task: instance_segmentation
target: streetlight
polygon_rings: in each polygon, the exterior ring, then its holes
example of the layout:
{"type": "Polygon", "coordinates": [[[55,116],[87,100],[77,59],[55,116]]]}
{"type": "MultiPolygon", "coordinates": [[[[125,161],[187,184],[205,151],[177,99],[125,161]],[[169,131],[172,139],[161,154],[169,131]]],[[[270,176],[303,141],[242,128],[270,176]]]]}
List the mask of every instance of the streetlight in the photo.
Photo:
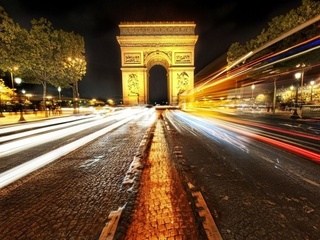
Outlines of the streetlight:
{"type": "Polygon", "coordinates": [[[316,81],[310,81],[311,89],[311,99],[310,97],[311,101],[312,103],[313,97],[313,86],[315,82],[316,81]]]}
{"type": "Polygon", "coordinates": [[[0,117],[5,117],[2,110],[2,88],[4,87],[0,86],[0,117]]]}
{"type": "Polygon", "coordinates": [[[59,93],[59,100],[61,100],[61,89],[60,85],[57,89],[59,93]]]}
{"type": "Polygon", "coordinates": [[[50,113],[52,109],[52,96],[48,95],[50,96],[46,96],[47,100],[45,102],[45,107],[47,115],[48,116],[50,116],[50,113]],[[48,108],[47,105],[47,101],[48,103],[48,108]]]}
{"type": "Polygon", "coordinates": [[[297,64],[296,67],[297,68],[302,68],[302,72],[300,73],[299,74],[300,77],[298,78],[301,78],[301,82],[300,86],[303,87],[304,83],[304,69],[306,65],[307,64],[302,63],[301,64],[297,64]]]}
{"type": "Polygon", "coordinates": [[[74,113],[79,113],[79,106],[80,108],[79,104],[80,106],[79,100],[80,102],[80,97],[78,85],[78,81],[76,81],[73,83],[74,87],[73,85],[74,89],[74,113]]]}
{"type": "Polygon", "coordinates": [[[296,118],[300,118],[300,116],[299,116],[297,111],[298,103],[298,92],[299,84],[299,80],[302,76],[302,73],[300,72],[296,72],[298,73],[294,73],[296,74],[294,75],[297,81],[295,82],[297,82],[296,89],[295,102],[294,111],[291,117],[291,118],[296,119],[296,118]]]}
{"type": "Polygon", "coordinates": [[[59,102],[60,104],[59,104],[61,108],[61,89],[60,85],[57,90],[58,90],[59,96],[59,102]]]}
{"type": "MultiPolygon", "coordinates": [[[[23,112],[23,107],[21,94],[19,94],[20,110],[20,117],[19,122],[23,122],[27,120],[24,119],[23,112]]],[[[20,85],[22,83],[22,79],[20,78],[15,78],[15,81],[17,85],[20,85]]],[[[22,93],[25,93],[25,91],[26,90],[22,89],[22,93]]]]}
{"type": "Polygon", "coordinates": [[[59,106],[58,113],[61,114],[62,113],[61,102],[62,104],[61,95],[61,87],[59,86],[57,90],[58,90],[59,94],[59,106]]]}
{"type": "Polygon", "coordinates": [[[291,95],[291,99],[293,94],[292,93],[292,92],[294,88],[294,86],[292,84],[290,87],[291,95]]]}
{"type": "Polygon", "coordinates": [[[252,94],[251,98],[253,99],[253,92],[255,88],[255,85],[253,83],[251,87],[252,91],[252,94]]]}
{"type": "Polygon", "coordinates": [[[14,90],[14,85],[13,72],[14,71],[18,70],[18,67],[13,67],[13,69],[10,69],[10,73],[12,86],[12,90],[14,90]]]}
{"type": "Polygon", "coordinates": [[[78,86],[78,81],[85,73],[85,69],[86,63],[83,59],[79,58],[75,57],[77,58],[68,57],[65,66],[68,68],[70,68],[71,72],[73,75],[73,97],[74,113],[79,113],[79,98],[80,98],[78,86]]]}

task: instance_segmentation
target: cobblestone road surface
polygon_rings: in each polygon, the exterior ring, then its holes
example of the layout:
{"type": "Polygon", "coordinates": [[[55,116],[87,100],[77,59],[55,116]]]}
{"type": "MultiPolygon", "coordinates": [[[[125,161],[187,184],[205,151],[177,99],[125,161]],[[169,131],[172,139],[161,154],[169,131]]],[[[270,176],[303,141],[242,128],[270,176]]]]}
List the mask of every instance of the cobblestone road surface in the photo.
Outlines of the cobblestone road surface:
{"type": "Polygon", "coordinates": [[[158,121],[155,128],[154,135],[147,159],[144,164],[145,168],[142,173],[140,189],[132,218],[133,219],[125,238],[126,240],[149,239],[200,239],[198,229],[193,212],[186,193],[180,180],[177,171],[173,165],[173,161],[163,131],[164,126],[162,121],[158,121]]]}
{"type": "Polygon", "coordinates": [[[158,120],[151,124],[150,117],[133,121],[111,133],[98,139],[36,172],[0,190],[0,239],[11,240],[38,240],[75,239],[102,240],[101,234],[109,221],[108,215],[112,212],[122,208],[121,217],[114,236],[108,236],[115,240],[124,239],[204,239],[199,232],[201,227],[195,216],[190,202],[177,172],[173,165],[173,160],[163,132],[163,122],[161,118],[161,112],[157,111],[158,120]],[[138,171],[133,172],[132,168],[134,159],[140,159],[142,164],[137,167],[138,171]]]}
{"type": "Polygon", "coordinates": [[[11,240],[27,239],[34,240],[44,239],[48,240],[75,239],[99,239],[100,234],[106,223],[109,213],[127,204],[128,199],[132,199],[136,191],[128,191],[128,186],[123,186],[123,181],[143,138],[150,127],[150,115],[145,118],[130,122],[117,130],[98,139],[85,146],[16,182],[0,190],[0,239],[11,240]]]}

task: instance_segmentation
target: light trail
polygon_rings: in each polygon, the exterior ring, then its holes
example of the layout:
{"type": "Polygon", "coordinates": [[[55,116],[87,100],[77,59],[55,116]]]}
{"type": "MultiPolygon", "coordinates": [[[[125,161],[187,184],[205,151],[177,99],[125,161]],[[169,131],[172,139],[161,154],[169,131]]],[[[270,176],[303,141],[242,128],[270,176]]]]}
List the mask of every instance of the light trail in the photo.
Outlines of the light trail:
{"type": "Polygon", "coordinates": [[[48,119],[44,121],[35,121],[26,123],[21,125],[19,124],[17,124],[10,126],[1,127],[0,129],[0,133],[1,135],[6,134],[17,131],[25,130],[30,129],[36,127],[42,127],[55,124],[63,123],[76,120],[83,119],[91,118],[93,116],[85,115],[83,116],[72,116],[56,118],[52,119],[48,119]]]}
{"type": "MultiPolygon", "coordinates": [[[[229,130],[249,137],[258,140],[272,145],[286,150],[295,154],[303,157],[318,163],[320,163],[320,154],[292,144],[286,143],[282,141],[263,136],[247,131],[245,131],[241,129],[236,125],[231,127],[225,124],[225,122],[221,123],[215,121],[215,125],[216,124],[223,128],[229,129],[229,130]]],[[[298,136],[311,139],[318,140],[319,140],[319,138],[312,136],[309,135],[290,132],[289,134],[293,136],[298,136]]],[[[247,122],[242,122],[242,124],[249,125],[255,125],[247,122]]],[[[286,131],[280,131],[287,134],[289,133],[286,131]]],[[[265,127],[266,130],[269,127],[265,127]]],[[[274,127],[273,130],[277,130],[274,127]]]]}
{"type": "MultiPolygon", "coordinates": [[[[172,115],[177,118],[184,122],[190,126],[195,128],[210,139],[214,140],[218,142],[222,142],[222,141],[232,145],[237,148],[243,151],[248,153],[249,149],[241,142],[243,141],[239,141],[238,136],[229,131],[225,131],[223,128],[212,125],[212,123],[207,123],[201,119],[198,118],[187,114],[184,114],[180,112],[171,112],[172,115]]],[[[169,114],[167,118],[172,119],[169,114]]]]}
{"type": "MultiPolygon", "coordinates": [[[[274,146],[303,157],[307,159],[315,162],[320,164],[320,154],[306,149],[301,147],[297,146],[278,140],[256,134],[251,132],[247,129],[244,130],[243,128],[244,122],[242,122],[243,125],[240,126],[236,124],[232,124],[224,121],[214,120],[210,120],[211,124],[206,127],[201,126],[203,125],[207,125],[204,120],[200,120],[199,118],[187,116],[190,115],[185,113],[179,112],[174,113],[175,117],[178,117],[183,120],[187,119],[188,124],[195,126],[199,128],[207,131],[206,135],[210,134],[216,137],[217,130],[216,132],[211,129],[226,129],[232,132],[240,134],[240,135],[250,137],[251,139],[255,139],[261,142],[263,142],[274,146]]],[[[229,142],[229,138],[224,139],[230,143],[234,142],[229,142]]],[[[220,137],[224,137],[226,135],[220,135],[220,137]]],[[[304,135],[304,137],[308,137],[308,135],[304,135]]],[[[247,125],[246,121],[245,125],[247,125]]]]}
{"type": "Polygon", "coordinates": [[[95,126],[103,123],[108,121],[105,119],[101,119],[98,121],[94,121],[86,124],[82,124],[80,128],[79,125],[78,125],[71,127],[70,126],[66,132],[66,129],[61,129],[57,131],[50,132],[39,135],[29,137],[6,143],[2,144],[0,147],[0,158],[2,157],[6,157],[24,150],[35,146],[39,146],[41,144],[46,143],[50,141],[54,141],[65,137],[71,134],[73,134],[95,126]]]}
{"type": "MultiPolygon", "coordinates": [[[[80,119],[80,122],[78,118],[77,121],[73,121],[76,119],[72,118],[66,122],[66,119],[55,119],[55,121],[46,122],[45,124],[43,123],[35,123],[31,126],[34,126],[38,128],[38,129],[23,132],[15,134],[11,134],[6,136],[0,137],[0,143],[7,141],[9,141],[20,138],[28,136],[35,134],[38,134],[44,132],[50,131],[61,128],[61,125],[55,125],[51,126],[53,124],[57,124],[64,123],[62,127],[69,127],[76,124],[81,124],[89,120],[91,120],[95,121],[98,117],[96,116],[92,118],[85,117],[87,118],[80,119]],[[44,128],[45,126],[49,126],[51,127],[48,127],[44,128]]],[[[17,127],[5,129],[7,133],[14,131],[26,129],[27,128],[22,128],[19,126],[15,126],[17,127]]]]}
{"type": "MultiPolygon", "coordinates": [[[[273,67],[274,64],[287,61],[293,58],[309,53],[309,52],[318,50],[320,46],[316,46],[312,48],[308,46],[319,45],[318,36],[283,50],[276,53],[271,53],[242,65],[237,67],[238,63],[244,62],[263,50],[282,40],[320,20],[320,15],[317,16],[285,33],[271,41],[268,42],[260,47],[245,54],[238,59],[235,60],[232,64],[219,68],[219,70],[206,76],[195,84],[194,88],[180,94],[182,104],[185,109],[193,107],[193,103],[197,105],[203,101],[204,94],[219,95],[221,96],[215,99],[219,100],[220,97],[225,97],[221,91],[232,90],[237,82],[246,80],[250,81],[249,85],[258,81],[252,80],[248,75],[252,73],[255,74],[260,70],[266,69],[269,67],[273,67]],[[288,56],[292,49],[296,49],[295,53],[288,56]],[[309,48],[307,50],[299,50],[299,47],[306,48],[309,48]],[[274,60],[275,57],[281,58],[277,60],[274,60]],[[267,60],[271,60],[271,62],[267,62],[267,60]]],[[[266,77],[260,77],[259,82],[263,82],[266,77]]],[[[273,77],[268,74],[267,79],[273,77]]],[[[211,101],[215,100],[211,96],[211,101]]]]}
{"type": "MultiPolygon", "coordinates": [[[[0,174],[0,188],[2,188],[13,182],[46,165],[50,163],[59,158],[64,156],[78,148],[105,134],[134,119],[137,115],[141,116],[149,113],[145,110],[141,111],[135,111],[135,115],[132,111],[128,111],[128,116],[125,118],[96,132],[63,146],[40,156],[22,164],[7,171],[0,174]]],[[[149,119],[154,119],[153,117],[149,119]]],[[[125,117],[125,114],[122,115],[125,117]]]]}
{"type": "MultiPolygon", "coordinates": [[[[129,109],[124,111],[119,114],[111,116],[107,118],[102,118],[99,120],[80,125],[82,126],[77,125],[72,127],[69,127],[67,131],[65,129],[61,129],[56,131],[50,132],[40,135],[33,136],[2,144],[0,147],[0,158],[8,156],[19,152],[23,150],[34,146],[38,146],[43,143],[60,139],[67,136],[101,124],[114,120],[118,121],[123,119],[134,114],[137,114],[141,112],[141,110],[134,109],[129,109]]],[[[51,130],[48,127],[47,130],[51,130]]]]}
{"type": "Polygon", "coordinates": [[[246,121],[236,119],[225,117],[218,116],[219,119],[221,119],[225,120],[229,122],[233,122],[237,123],[242,124],[253,126],[261,128],[268,130],[272,130],[278,132],[283,133],[294,136],[295,137],[302,137],[306,139],[312,140],[316,140],[320,142],[320,137],[304,133],[289,131],[277,127],[269,126],[264,124],[246,121]]]}

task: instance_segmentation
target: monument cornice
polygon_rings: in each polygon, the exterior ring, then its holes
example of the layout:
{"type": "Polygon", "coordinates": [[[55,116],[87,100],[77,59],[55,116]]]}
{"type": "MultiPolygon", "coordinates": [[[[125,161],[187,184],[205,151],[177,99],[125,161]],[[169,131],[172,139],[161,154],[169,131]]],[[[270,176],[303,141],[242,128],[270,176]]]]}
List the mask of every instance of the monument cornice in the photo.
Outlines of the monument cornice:
{"type": "Polygon", "coordinates": [[[150,35],[193,35],[195,34],[195,30],[196,24],[192,22],[123,22],[119,24],[120,31],[120,35],[123,36],[129,36],[150,35]]]}
{"type": "Polygon", "coordinates": [[[159,45],[164,46],[193,46],[197,43],[198,36],[193,35],[191,36],[169,36],[171,37],[165,36],[118,36],[117,39],[121,47],[125,47],[138,46],[142,47],[159,45]]]}

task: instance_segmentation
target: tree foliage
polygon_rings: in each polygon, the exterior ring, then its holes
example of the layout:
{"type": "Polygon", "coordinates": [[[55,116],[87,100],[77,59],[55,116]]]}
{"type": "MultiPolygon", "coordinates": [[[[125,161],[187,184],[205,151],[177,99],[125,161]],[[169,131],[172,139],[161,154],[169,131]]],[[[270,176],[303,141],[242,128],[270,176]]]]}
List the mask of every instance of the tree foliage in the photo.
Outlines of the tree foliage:
{"type": "Polygon", "coordinates": [[[0,64],[0,68],[4,73],[8,71],[11,72],[18,73],[19,69],[24,66],[24,62],[22,58],[20,53],[24,51],[24,44],[26,40],[27,34],[27,30],[22,28],[10,18],[3,8],[0,5],[0,53],[1,59],[0,64]]]}
{"type": "Polygon", "coordinates": [[[73,91],[77,91],[74,87],[78,81],[80,81],[86,73],[85,44],[83,37],[72,32],[66,32],[62,30],[58,30],[54,29],[50,21],[44,18],[36,19],[31,20],[31,27],[29,31],[22,28],[10,18],[3,8],[0,5],[0,52],[1,56],[0,69],[4,72],[10,72],[19,70],[19,75],[25,83],[36,84],[41,84],[43,87],[43,102],[45,102],[47,85],[49,84],[57,87],[68,88],[72,87],[73,91]]]}
{"type": "Polygon", "coordinates": [[[61,59],[60,63],[62,64],[61,69],[63,73],[62,75],[63,79],[59,79],[58,84],[63,87],[73,87],[73,97],[78,99],[79,95],[77,87],[77,82],[81,80],[86,73],[86,61],[84,56],[85,52],[85,42],[83,38],[79,35],[73,33],[73,32],[69,33],[60,31],[61,43],[61,59]]]}
{"type": "MultiPolygon", "coordinates": [[[[227,55],[227,61],[229,65],[234,62],[245,54],[255,50],[267,43],[275,39],[281,35],[315,17],[319,16],[320,12],[320,3],[310,0],[302,0],[302,5],[296,9],[291,10],[285,15],[278,16],[272,19],[268,24],[268,28],[262,30],[260,34],[255,38],[243,44],[236,42],[232,44],[228,50],[227,55]]],[[[253,58],[257,58],[262,56],[269,52],[274,52],[282,50],[288,47],[311,38],[318,35],[319,29],[318,25],[315,23],[309,27],[302,30],[292,35],[264,50],[255,55],[253,58]]]]}
{"type": "MultiPolygon", "coordinates": [[[[13,92],[12,88],[6,87],[8,86],[5,86],[4,80],[0,78],[0,93],[1,103],[2,105],[4,101],[5,102],[11,100],[12,94],[13,96],[13,92]]],[[[0,107],[1,109],[1,105],[0,107]]]]}
{"type": "Polygon", "coordinates": [[[28,63],[23,73],[23,77],[28,83],[39,84],[43,85],[43,97],[45,102],[47,84],[53,84],[58,76],[59,77],[60,70],[58,61],[59,61],[58,55],[60,46],[59,45],[59,40],[57,31],[53,29],[53,28],[50,22],[43,18],[31,21],[31,28],[29,32],[28,39],[25,45],[27,50],[23,56],[25,61],[28,63]]]}

